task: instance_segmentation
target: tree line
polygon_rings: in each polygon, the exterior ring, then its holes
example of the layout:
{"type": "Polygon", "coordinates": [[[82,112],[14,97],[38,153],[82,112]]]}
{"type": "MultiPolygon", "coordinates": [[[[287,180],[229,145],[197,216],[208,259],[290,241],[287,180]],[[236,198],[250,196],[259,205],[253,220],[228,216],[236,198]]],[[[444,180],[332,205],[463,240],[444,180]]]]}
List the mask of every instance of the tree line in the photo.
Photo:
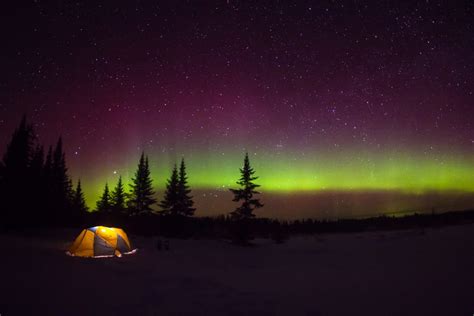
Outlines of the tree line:
{"type": "MultiPolygon", "coordinates": [[[[13,133],[0,164],[0,199],[3,206],[0,212],[0,221],[5,225],[10,226],[30,224],[56,224],[73,223],[90,213],[86,203],[80,178],[74,185],[68,171],[62,138],[60,136],[54,146],[49,146],[46,152],[38,140],[32,124],[28,123],[25,115],[13,133]]],[[[179,166],[175,164],[167,181],[163,199],[158,202],[155,198],[149,164],[148,156],[142,152],[128,191],[124,186],[121,175],[114,188],[110,190],[107,182],[94,211],[106,214],[117,214],[131,216],[157,214],[168,217],[190,218],[195,215],[194,201],[188,181],[185,160],[181,159],[179,166]],[[157,213],[152,209],[152,205],[158,205],[160,209],[157,213]]],[[[248,154],[245,154],[243,166],[240,170],[241,176],[237,182],[239,188],[230,190],[234,196],[233,200],[241,204],[229,214],[230,218],[236,221],[248,220],[255,217],[254,210],[264,206],[256,196],[259,185],[254,182],[258,178],[250,164],[248,154]]]]}
{"type": "Polygon", "coordinates": [[[168,216],[193,216],[195,211],[193,198],[190,194],[191,190],[188,184],[184,157],[181,161],[179,172],[175,163],[170,179],[168,179],[163,200],[158,203],[154,196],[151,174],[149,168],[148,156],[142,153],[128,193],[125,191],[121,175],[114,189],[110,192],[107,182],[102,194],[96,205],[96,211],[107,213],[125,213],[132,216],[147,213],[154,213],[152,206],[157,203],[161,210],[156,213],[168,216]]]}
{"type": "MultiPolygon", "coordinates": [[[[175,164],[171,172],[171,175],[167,182],[163,200],[159,202],[154,198],[154,194],[149,166],[148,157],[142,152],[137,169],[132,180],[131,189],[129,193],[125,192],[121,175],[112,193],[109,189],[108,183],[105,184],[103,192],[96,206],[96,210],[100,212],[106,212],[127,213],[130,215],[134,215],[153,212],[152,205],[157,204],[161,209],[156,213],[166,216],[180,216],[189,217],[194,215],[196,209],[193,207],[194,203],[187,177],[185,161],[182,157],[179,167],[175,164]]],[[[244,160],[243,168],[240,169],[241,177],[236,183],[241,187],[238,189],[230,189],[234,196],[233,201],[238,202],[242,201],[241,205],[230,213],[231,217],[237,220],[255,217],[254,210],[263,206],[259,199],[254,196],[260,192],[254,190],[260,186],[254,182],[258,177],[254,176],[255,171],[250,165],[248,154],[246,154],[244,160]]]]}
{"type": "Polygon", "coordinates": [[[0,199],[2,207],[0,214],[1,223],[5,226],[15,226],[19,224],[42,224],[46,223],[57,224],[77,219],[83,211],[87,211],[80,181],[78,181],[75,189],[69,176],[61,136],[54,146],[49,146],[45,154],[44,147],[39,144],[33,126],[23,117],[19,125],[15,130],[0,163],[0,199]]]}
{"type": "Polygon", "coordinates": [[[84,197],[80,179],[74,185],[69,174],[61,137],[45,151],[39,143],[32,125],[23,117],[19,125],[15,130],[0,162],[0,230],[52,226],[70,226],[79,227],[101,225],[122,227],[132,233],[146,235],[163,235],[179,237],[227,238],[241,244],[247,244],[252,237],[272,238],[277,243],[283,242],[292,234],[317,234],[329,232],[348,232],[387,229],[401,229],[470,223],[474,222],[474,210],[455,212],[409,215],[401,217],[382,216],[371,218],[358,219],[316,220],[310,219],[289,221],[261,218],[255,218],[255,210],[263,206],[258,197],[255,172],[246,153],[237,184],[239,188],[231,190],[234,202],[239,203],[237,208],[228,214],[215,217],[196,217],[184,159],[172,168],[170,177],[167,181],[163,200],[157,203],[154,194],[147,156],[143,152],[140,158],[129,188],[125,188],[121,176],[112,191],[105,183],[104,191],[96,206],[97,211],[89,212],[84,197]],[[161,209],[156,213],[151,208],[155,203],[161,209]]]}

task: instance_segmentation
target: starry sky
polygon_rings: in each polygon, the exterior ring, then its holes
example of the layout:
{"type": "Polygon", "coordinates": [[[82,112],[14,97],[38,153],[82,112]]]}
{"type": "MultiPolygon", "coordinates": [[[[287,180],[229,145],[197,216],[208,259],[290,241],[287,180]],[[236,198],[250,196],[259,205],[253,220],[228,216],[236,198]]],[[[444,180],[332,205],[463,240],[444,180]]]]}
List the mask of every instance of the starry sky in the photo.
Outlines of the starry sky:
{"type": "Polygon", "coordinates": [[[173,162],[185,157],[199,215],[225,214],[235,208],[228,188],[235,184],[246,151],[260,179],[262,200],[267,205],[258,213],[264,216],[286,218],[305,217],[330,218],[416,211],[439,211],[474,207],[474,6],[470,1],[414,1],[404,4],[386,1],[229,1],[28,1],[4,6],[0,20],[2,37],[0,85],[0,147],[2,151],[24,112],[34,124],[40,141],[46,145],[53,144],[59,135],[63,135],[71,177],[82,181],[88,204],[93,207],[106,181],[113,187],[121,174],[127,183],[132,176],[142,150],[149,155],[154,183],[160,199],[173,162]]]}

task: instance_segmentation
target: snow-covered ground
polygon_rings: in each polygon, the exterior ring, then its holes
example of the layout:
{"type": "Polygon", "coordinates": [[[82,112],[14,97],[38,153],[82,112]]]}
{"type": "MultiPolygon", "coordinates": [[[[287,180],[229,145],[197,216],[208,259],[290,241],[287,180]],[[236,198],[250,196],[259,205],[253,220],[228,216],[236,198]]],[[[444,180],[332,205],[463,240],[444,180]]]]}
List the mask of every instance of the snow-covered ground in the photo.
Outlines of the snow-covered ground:
{"type": "Polygon", "coordinates": [[[80,230],[52,233],[39,239],[0,234],[1,255],[0,264],[0,312],[1,316],[20,315],[267,315],[474,315],[474,224],[435,229],[351,234],[339,234],[294,238],[280,246],[266,240],[257,241],[258,247],[240,248],[223,241],[197,240],[170,240],[171,251],[157,251],[154,246],[156,239],[130,236],[131,242],[140,249],[135,255],[110,259],[86,259],[66,256],[64,252],[80,230]]]}

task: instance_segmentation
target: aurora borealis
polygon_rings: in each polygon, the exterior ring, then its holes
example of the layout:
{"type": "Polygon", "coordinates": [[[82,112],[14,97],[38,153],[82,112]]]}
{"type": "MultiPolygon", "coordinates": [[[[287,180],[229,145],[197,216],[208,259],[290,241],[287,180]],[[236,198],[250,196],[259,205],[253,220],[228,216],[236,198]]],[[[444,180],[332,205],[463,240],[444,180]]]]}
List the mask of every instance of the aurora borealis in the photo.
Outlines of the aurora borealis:
{"type": "Polygon", "coordinates": [[[259,213],[271,217],[336,217],[411,211],[441,211],[474,207],[474,52],[473,4],[468,2],[423,2],[407,4],[370,2],[262,1],[257,2],[223,1],[200,3],[185,1],[150,2],[136,1],[100,3],[32,1],[29,5],[10,4],[2,21],[3,47],[0,98],[0,148],[4,148],[24,112],[33,121],[41,143],[52,144],[60,134],[64,139],[71,176],[82,181],[88,204],[93,207],[106,181],[113,187],[120,174],[128,182],[132,176],[142,150],[149,154],[154,184],[160,198],[173,163],[185,156],[198,215],[229,213],[233,206],[228,188],[234,185],[246,151],[258,175],[265,207],[259,213]]]}

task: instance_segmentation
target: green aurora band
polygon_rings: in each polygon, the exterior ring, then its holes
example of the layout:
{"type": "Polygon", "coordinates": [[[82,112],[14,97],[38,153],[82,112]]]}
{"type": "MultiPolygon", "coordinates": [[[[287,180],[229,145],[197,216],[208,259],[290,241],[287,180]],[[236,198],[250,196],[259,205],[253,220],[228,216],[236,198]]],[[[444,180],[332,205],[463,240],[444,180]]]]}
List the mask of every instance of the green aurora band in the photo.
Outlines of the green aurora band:
{"type": "MultiPolygon", "coordinates": [[[[474,193],[474,158],[470,155],[445,155],[403,154],[399,153],[385,154],[362,153],[337,155],[321,154],[292,156],[285,152],[269,154],[257,154],[250,152],[251,163],[259,178],[256,182],[261,185],[260,191],[264,194],[273,194],[285,196],[291,199],[292,195],[303,194],[316,194],[329,191],[346,192],[394,191],[409,194],[422,195],[428,192],[455,192],[474,193]]],[[[189,153],[184,155],[187,165],[189,183],[194,191],[216,191],[227,192],[228,187],[235,187],[235,182],[239,177],[239,169],[242,164],[243,156],[241,152],[226,152],[219,155],[189,153]]],[[[110,161],[97,170],[82,171],[72,174],[82,174],[86,198],[90,207],[93,208],[107,181],[112,189],[121,173],[127,191],[136,167],[139,155],[135,157],[127,162],[110,161]]],[[[158,199],[162,194],[173,163],[179,161],[180,157],[171,157],[161,153],[157,154],[149,153],[151,172],[158,199]]],[[[219,199],[231,199],[230,195],[222,195],[219,199]]],[[[205,196],[194,196],[198,199],[205,199],[205,196]]],[[[207,205],[202,200],[200,205],[207,205]]]]}

